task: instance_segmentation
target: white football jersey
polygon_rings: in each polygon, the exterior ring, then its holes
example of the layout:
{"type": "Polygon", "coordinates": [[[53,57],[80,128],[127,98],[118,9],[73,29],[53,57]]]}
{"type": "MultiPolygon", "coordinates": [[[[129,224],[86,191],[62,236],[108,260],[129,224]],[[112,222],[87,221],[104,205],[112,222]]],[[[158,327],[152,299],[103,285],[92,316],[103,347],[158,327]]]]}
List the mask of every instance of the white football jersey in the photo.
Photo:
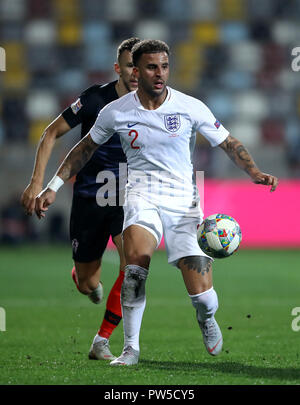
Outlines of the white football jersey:
{"type": "Polygon", "coordinates": [[[93,141],[98,144],[106,142],[114,133],[118,133],[124,151],[127,157],[128,169],[128,180],[127,189],[150,194],[152,199],[159,194],[168,196],[185,195],[195,198],[195,183],[192,160],[197,130],[210,142],[211,146],[216,146],[225,140],[229,133],[214,116],[207,106],[199,100],[171,88],[167,87],[168,94],[163,104],[154,110],[146,110],[140,102],[136,90],[108,104],[101,110],[95,123],[90,132],[93,141]]]}

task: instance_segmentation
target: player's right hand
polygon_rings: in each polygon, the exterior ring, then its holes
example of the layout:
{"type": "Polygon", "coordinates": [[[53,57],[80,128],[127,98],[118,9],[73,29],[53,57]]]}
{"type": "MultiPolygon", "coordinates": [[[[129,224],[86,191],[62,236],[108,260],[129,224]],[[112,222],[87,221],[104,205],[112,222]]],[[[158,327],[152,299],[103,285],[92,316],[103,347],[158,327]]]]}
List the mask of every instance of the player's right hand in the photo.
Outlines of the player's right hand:
{"type": "Polygon", "coordinates": [[[38,185],[34,183],[30,183],[25,189],[22,195],[20,200],[21,204],[24,208],[24,210],[26,214],[31,216],[34,212],[35,210],[36,198],[38,195],[42,190],[42,186],[38,185]]]}
{"type": "Polygon", "coordinates": [[[38,218],[40,219],[45,217],[45,213],[48,209],[48,208],[55,200],[56,196],[56,192],[48,188],[44,190],[37,196],[35,206],[35,212],[38,218]]]}

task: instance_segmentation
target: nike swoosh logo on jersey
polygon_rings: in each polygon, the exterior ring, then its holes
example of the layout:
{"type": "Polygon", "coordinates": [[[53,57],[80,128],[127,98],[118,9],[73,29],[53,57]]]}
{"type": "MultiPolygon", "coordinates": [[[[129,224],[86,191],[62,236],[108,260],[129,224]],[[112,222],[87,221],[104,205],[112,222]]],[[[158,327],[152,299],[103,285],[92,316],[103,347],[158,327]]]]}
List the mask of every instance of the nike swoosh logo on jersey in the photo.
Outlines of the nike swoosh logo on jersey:
{"type": "Polygon", "coordinates": [[[138,124],[138,122],[131,124],[130,125],[128,122],[127,127],[130,128],[138,124]]]}

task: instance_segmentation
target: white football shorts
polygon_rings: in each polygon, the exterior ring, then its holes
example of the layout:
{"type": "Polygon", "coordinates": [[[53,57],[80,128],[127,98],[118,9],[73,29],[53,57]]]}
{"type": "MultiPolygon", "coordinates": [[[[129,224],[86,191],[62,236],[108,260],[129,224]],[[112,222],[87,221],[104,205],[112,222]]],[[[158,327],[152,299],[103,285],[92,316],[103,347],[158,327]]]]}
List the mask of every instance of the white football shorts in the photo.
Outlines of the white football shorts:
{"type": "Polygon", "coordinates": [[[178,209],[178,205],[175,210],[171,205],[173,200],[168,199],[168,204],[161,204],[158,206],[147,200],[142,196],[134,193],[130,193],[124,207],[124,218],[123,231],[131,225],[138,225],[145,228],[156,238],[158,248],[163,235],[169,264],[176,266],[181,258],[189,256],[203,256],[208,257],[200,248],[197,239],[197,227],[203,222],[203,215],[199,204],[192,208],[178,209]]]}

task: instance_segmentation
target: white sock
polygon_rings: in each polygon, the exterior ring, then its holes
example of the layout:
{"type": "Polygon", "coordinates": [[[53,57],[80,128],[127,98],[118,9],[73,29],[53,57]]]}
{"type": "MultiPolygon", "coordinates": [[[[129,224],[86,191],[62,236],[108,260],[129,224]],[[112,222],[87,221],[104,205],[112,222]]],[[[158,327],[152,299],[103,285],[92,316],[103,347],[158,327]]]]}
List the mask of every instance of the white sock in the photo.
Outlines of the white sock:
{"type": "Polygon", "coordinates": [[[146,304],[146,298],[142,305],[137,307],[130,307],[122,305],[123,325],[124,333],[124,347],[131,346],[135,350],[139,351],[139,338],[142,320],[144,311],[146,304]]]}
{"type": "Polygon", "coordinates": [[[197,312],[198,321],[203,322],[204,322],[208,319],[213,317],[218,308],[218,298],[216,293],[213,287],[209,288],[211,289],[205,291],[202,293],[194,295],[190,295],[191,301],[192,301],[192,305],[196,308],[197,312]]]}
{"type": "Polygon", "coordinates": [[[88,296],[93,303],[97,304],[101,303],[101,302],[103,298],[103,288],[101,283],[100,281],[98,285],[88,296]]]}
{"type": "Polygon", "coordinates": [[[98,332],[94,338],[93,343],[94,344],[101,341],[107,340],[107,339],[98,335],[98,332]]]}

